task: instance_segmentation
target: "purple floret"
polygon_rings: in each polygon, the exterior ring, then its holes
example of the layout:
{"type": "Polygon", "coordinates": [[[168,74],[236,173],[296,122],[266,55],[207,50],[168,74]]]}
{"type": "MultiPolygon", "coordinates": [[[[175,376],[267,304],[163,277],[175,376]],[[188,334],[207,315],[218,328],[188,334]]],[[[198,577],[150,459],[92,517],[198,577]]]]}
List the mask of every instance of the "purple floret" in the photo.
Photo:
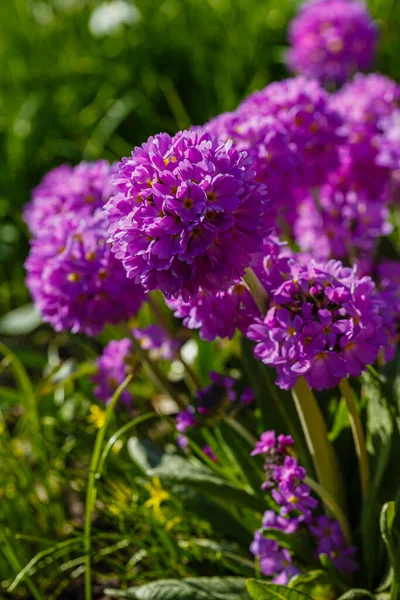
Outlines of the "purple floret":
{"type": "Polygon", "coordinates": [[[265,185],[255,182],[251,160],[247,155],[232,148],[232,142],[221,143],[202,131],[183,131],[171,138],[168,134],[159,134],[134,150],[130,158],[125,158],[119,163],[116,174],[113,178],[116,194],[106,205],[106,213],[110,226],[109,231],[115,255],[122,262],[129,277],[142,284],[146,290],[159,289],[169,298],[180,296],[187,302],[200,288],[209,293],[228,287],[241,275],[250,262],[251,256],[261,248],[263,239],[273,224],[269,212],[265,185]]]}
{"type": "Polygon", "coordinates": [[[322,83],[341,84],[357,71],[364,71],[370,68],[373,61],[378,37],[377,27],[370,17],[367,6],[362,2],[355,0],[316,0],[303,4],[298,15],[291,23],[289,29],[289,37],[290,49],[287,56],[288,67],[293,71],[318,80],[322,83]]]}
{"type": "Polygon", "coordinates": [[[82,332],[90,336],[99,334],[107,323],[116,324],[130,318],[138,311],[145,297],[143,289],[128,279],[122,266],[112,253],[107,240],[106,222],[99,209],[94,215],[59,215],[52,223],[52,228],[31,243],[31,250],[26,263],[27,277],[26,281],[34,302],[44,321],[50,323],[56,331],[70,330],[74,333],[82,332]]]}

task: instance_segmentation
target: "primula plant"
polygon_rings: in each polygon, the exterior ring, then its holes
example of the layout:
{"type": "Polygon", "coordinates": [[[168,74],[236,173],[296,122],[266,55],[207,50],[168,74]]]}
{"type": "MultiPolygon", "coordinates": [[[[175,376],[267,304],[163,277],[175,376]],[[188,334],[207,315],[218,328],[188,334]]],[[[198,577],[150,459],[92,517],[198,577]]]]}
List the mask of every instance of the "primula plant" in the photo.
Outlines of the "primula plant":
{"type": "Polygon", "coordinates": [[[398,354],[400,311],[400,227],[398,203],[400,174],[400,85],[379,73],[361,74],[373,61],[379,31],[364,5],[356,0],[320,0],[304,4],[289,28],[288,67],[298,74],[248,95],[236,109],[176,133],[157,133],[112,165],[105,160],[55,167],[33,191],[23,215],[31,236],[25,279],[38,314],[55,331],[41,375],[34,385],[27,371],[38,372],[38,365],[26,365],[12,349],[2,344],[5,406],[0,415],[4,488],[1,492],[1,572],[5,598],[127,598],[163,600],[348,600],[353,599],[400,600],[400,408],[398,354]]]}

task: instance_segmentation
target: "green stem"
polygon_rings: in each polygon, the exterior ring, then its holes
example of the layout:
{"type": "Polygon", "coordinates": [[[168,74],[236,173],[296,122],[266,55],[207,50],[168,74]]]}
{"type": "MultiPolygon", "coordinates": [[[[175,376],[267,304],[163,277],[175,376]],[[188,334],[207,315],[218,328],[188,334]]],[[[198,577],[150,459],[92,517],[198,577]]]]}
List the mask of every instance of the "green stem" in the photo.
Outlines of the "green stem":
{"type": "Polygon", "coordinates": [[[355,401],[353,392],[349,384],[347,379],[342,379],[339,385],[343,398],[344,397],[349,412],[351,428],[357,457],[359,466],[361,485],[363,497],[365,498],[369,484],[370,476],[369,464],[365,441],[364,433],[358,410],[355,401]]]}
{"type": "Polygon", "coordinates": [[[243,276],[243,280],[252,295],[254,300],[262,315],[265,316],[267,310],[268,302],[268,296],[266,291],[264,287],[255,273],[251,267],[245,268],[245,275],[243,276]]]}
{"type": "Polygon", "coordinates": [[[313,460],[317,476],[322,489],[327,492],[343,510],[345,505],[342,481],[338,464],[333,448],[328,438],[328,433],[324,419],[314,395],[304,378],[300,377],[292,390],[292,394],[305,436],[309,450],[313,460]]]}
{"type": "Polygon", "coordinates": [[[175,401],[179,407],[183,407],[187,405],[182,399],[174,387],[165,377],[156,364],[151,360],[146,351],[142,349],[139,342],[130,334],[132,345],[136,353],[142,361],[151,375],[158,387],[175,401]]]}
{"type": "Polygon", "coordinates": [[[92,514],[95,504],[97,490],[96,489],[96,481],[98,478],[98,467],[106,431],[112,417],[115,406],[121,394],[132,379],[132,375],[129,375],[117,389],[113,395],[110,402],[106,408],[104,424],[98,431],[91,460],[86,497],[84,527],[84,535],[83,539],[85,559],[85,574],[84,578],[85,588],[85,600],[92,600],[91,554],[91,536],[92,514]]]}
{"type": "MultiPolygon", "coordinates": [[[[13,570],[19,574],[21,573],[22,569],[18,558],[8,538],[8,534],[4,528],[0,530],[0,535],[3,541],[3,553],[8,562],[13,570]]],[[[25,578],[25,583],[31,594],[33,600],[45,600],[41,593],[36,587],[27,573],[25,577],[21,577],[21,580],[25,578]]],[[[8,591],[12,591],[10,588],[12,587],[11,585],[8,591]]]]}

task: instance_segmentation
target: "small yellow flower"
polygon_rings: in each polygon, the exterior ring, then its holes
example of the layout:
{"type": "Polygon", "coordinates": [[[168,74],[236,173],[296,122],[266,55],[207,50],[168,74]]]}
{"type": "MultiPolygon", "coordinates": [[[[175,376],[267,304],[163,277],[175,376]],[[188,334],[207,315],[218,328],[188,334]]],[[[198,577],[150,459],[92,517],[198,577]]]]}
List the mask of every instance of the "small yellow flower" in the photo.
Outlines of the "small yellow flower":
{"type": "Polygon", "coordinates": [[[93,404],[90,408],[90,414],[87,418],[87,421],[92,424],[97,428],[99,429],[104,426],[105,418],[105,411],[98,406],[93,404]]]}
{"type": "Polygon", "coordinates": [[[145,484],[145,487],[149,493],[150,497],[145,503],[144,506],[147,508],[152,508],[154,514],[158,519],[161,515],[161,504],[166,501],[170,498],[170,494],[165,490],[164,490],[158,477],[152,479],[152,483],[145,484]]]}

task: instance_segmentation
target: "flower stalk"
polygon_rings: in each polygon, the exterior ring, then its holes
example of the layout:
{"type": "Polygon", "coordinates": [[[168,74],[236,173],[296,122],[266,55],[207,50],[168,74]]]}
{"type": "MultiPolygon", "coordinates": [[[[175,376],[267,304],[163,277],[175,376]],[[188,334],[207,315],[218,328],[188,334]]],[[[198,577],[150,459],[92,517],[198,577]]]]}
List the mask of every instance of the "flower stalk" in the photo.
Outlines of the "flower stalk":
{"type": "Polygon", "coordinates": [[[306,440],[315,468],[318,480],[321,486],[334,500],[341,508],[344,513],[345,501],[343,489],[343,485],[337,460],[332,445],[329,440],[327,428],[324,419],[314,395],[304,378],[300,377],[292,390],[292,394],[305,436],[306,440]]]}
{"type": "Polygon", "coordinates": [[[342,395],[345,400],[349,413],[350,421],[354,443],[359,466],[362,493],[365,500],[370,478],[370,474],[368,457],[366,447],[364,433],[360,417],[354,397],[353,391],[350,386],[347,379],[342,379],[339,385],[342,395]]]}

